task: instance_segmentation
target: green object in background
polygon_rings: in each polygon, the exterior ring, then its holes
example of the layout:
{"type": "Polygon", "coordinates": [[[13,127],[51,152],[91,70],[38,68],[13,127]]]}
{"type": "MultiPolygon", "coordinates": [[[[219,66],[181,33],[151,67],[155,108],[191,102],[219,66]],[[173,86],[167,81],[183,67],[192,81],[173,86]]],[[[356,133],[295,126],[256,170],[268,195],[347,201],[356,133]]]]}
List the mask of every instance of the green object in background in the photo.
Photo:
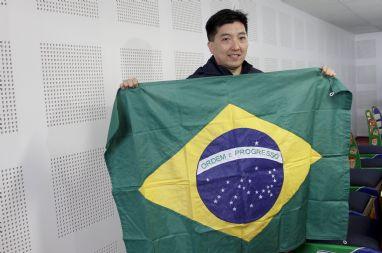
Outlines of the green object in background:
{"type": "Polygon", "coordinates": [[[350,136],[350,145],[349,154],[350,168],[352,169],[357,168],[361,168],[361,165],[360,156],[357,144],[352,134],[350,136]]]}
{"type": "Polygon", "coordinates": [[[366,110],[365,113],[366,118],[368,126],[369,141],[369,145],[378,146],[382,146],[381,137],[377,124],[377,123],[373,116],[371,112],[371,110],[366,110]]]}
{"type": "Polygon", "coordinates": [[[305,244],[301,246],[297,249],[292,252],[295,253],[351,253],[358,249],[358,247],[355,247],[343,245],[328,244],[320,243],[305,243],[305,244]]]}
{"type": "MultiPolygon", "coordinates": [[[[305,69],[303,70],[208,78],[141,84],[139,88],[130,90],[119,90],[114,105],[105,158],[112,182],[112,189],[122,225],[124,243],[128,253],[161,252],[265,252],[269,253],[292,250],[308,239],[339,240],[346,238],[348,216],[349,172],[348,156],[349,148],[351,93],[337,80],[324,77],[319,69],[305,69]],[[200,212],[207,210],[203,203],[214,203],[208,194],[217,188],[212,186],[207,193],[198,188],[198,194],[194,194],[192,189],[208,182],[208,178],[199,182],[198,162],[191,166],[194,157],[200,155],[198,148],[203,147],[201,152],[211,151],[210,145],[221,137],[203,139],[200,135],[211,136],[229,124],[234,132],[243,129],[234,127],[254,123],[258,123],[258,129],[279,129],[267,132],[267,137],[255,127],[256,133],[270,142],[275,139],[283,159],[283,179],[277,200],[270,210],[254,218],[255,213],[248,212],[235,218],[249,217],[249,222],[228,221],[219,218],[225,214],[214,214],[212,210],[208,215],[214,219],[196,220],[200,212]],[[287,167],[294,164],[300,166],[292,154],[309,157],[310,152],[296,151],[291,143],[293,138],[321,155],[320,159],[311,165],[302,161],[308,172],[302,176],[302,170],[288,175],[287,167]],[[250,240],[245,234],[239,236],[230,234],[231,228],[245,229],[252,225],[256,229],[265,224],[264,228],[250,240]],[[163,172],[163,166],[167,169],[164,178],[172,176],[172,180],[147,184],[151,178],[160,178],[158,171],[163,172]],[[231,117],[218,120],[222,112],[231,117]],[[300,186],[293,183],[298,177],[302,180],[300,186]],[[219,230],[213,228],[222,224],[228,225],[219,230]],[[294,188],[296,192],[292,194],[284,189],[294,188]],[[165,167],[174,157],[178,159],[169,166],[165,167]],[[277,202],[282,198],[287,201],[281,205],[277,202]],[[189,165],[179,169],[180,163],[189,165]],[[281,206],[279,210],[273,210],[274,206],[281,206]],[[200,143],[194,143],[195,139],[200,139],[200,143]],[[189,149],[190,142],[195,145],[189,149]],[[280,139],[284,135],[289,138],[280,139]],[[190,194],[182,195],[186,191],[190,194]]],[[[249,167],[243,171],[236,166],[230,180],[225,177],[223,169],[212,182],[234,185],[228,192],[238,192],[241,202],[249,211],[251,199],[255,205],[261,206],[262,201],[247,198],[238,190],[239,184],[233,184],[240,174],[247,181],[257,168],[249,167]]],[[[239,143],[248,141],[249,136],[239,135],[225,144],[241,149],[239,143]]],[[[272,174],[272,169],[261,174],[256,174],[255,178],[272,174]]],[[[219,148],[225,145],[223,141],[215,146],[219,148]]],[[[251,165],[252,159],[245,159],[251,165]]],[[[226,202],[227,210],[231,203],[226,202]]],[[[253,147],[259,145],[254,142],[253,147]]],[[[199,156],[202,162],[204,157],[199,156]]]]}

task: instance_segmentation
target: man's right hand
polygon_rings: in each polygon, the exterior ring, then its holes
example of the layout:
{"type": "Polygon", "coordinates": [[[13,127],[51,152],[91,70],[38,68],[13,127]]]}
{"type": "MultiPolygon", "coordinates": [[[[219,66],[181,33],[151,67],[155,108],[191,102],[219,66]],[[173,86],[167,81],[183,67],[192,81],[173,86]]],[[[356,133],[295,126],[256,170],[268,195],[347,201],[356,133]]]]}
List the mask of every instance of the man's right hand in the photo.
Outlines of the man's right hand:
{"type": "Polygon", "coordinates": [[[120,85],[120,88],[125,89],[135,88],[138,87],[138,81],[137,79],[133,77],[133,78],[128,79],[123,81],[120,85]]]}

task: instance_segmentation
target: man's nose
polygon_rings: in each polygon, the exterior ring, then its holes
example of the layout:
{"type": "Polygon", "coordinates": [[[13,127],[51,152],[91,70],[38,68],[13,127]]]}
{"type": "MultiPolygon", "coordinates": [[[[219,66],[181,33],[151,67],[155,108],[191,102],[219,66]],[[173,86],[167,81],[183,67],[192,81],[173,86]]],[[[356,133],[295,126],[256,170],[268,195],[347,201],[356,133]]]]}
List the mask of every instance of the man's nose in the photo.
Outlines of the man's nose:
{"type": "Polygon", "coordinates": [[[240,48],[240,44],[239,40],[235,39],[234,39],[232,43],[232,49],[237,50],[241,49],[240,48]]]}

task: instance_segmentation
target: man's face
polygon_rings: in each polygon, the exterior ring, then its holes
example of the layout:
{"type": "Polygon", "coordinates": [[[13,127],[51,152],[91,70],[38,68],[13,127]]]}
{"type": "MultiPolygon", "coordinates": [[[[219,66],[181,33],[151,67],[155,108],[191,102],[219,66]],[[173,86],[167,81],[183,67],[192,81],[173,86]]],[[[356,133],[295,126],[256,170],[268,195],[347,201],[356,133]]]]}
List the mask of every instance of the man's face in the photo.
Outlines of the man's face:
{"type": "Polygon", "coordinates": [[[246,56],[248,45],[247,33],[243,24],[239,22],[233,22],[235,23],[226,24],[218,28],[217,33],[214,38],[213,42],[208,42],[208,46],[211,52],[214,56],[218,65],[222,65],[228,69],[234,74],[240,74],[243,61],[244,61],[246,56]]]}

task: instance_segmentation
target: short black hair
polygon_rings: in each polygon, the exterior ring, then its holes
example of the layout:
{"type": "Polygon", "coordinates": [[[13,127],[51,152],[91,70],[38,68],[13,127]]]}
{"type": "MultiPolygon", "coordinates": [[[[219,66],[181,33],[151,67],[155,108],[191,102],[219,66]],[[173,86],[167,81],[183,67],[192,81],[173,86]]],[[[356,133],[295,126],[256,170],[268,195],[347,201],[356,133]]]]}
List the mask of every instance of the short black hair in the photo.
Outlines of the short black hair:
{"type": "Polygon", "coordinates": [[[210,17],[207,22],[205,27],[206,29],[208,39],[210,42],[213,41],[219,27],[224,26],[222,25],[233,23],[237,21],[243,24],[245,28],[246,32],[247,32],[248,27],[247,26],[248,21],[247,20],[247,15],[244,13],[238,10],[224,9],[222,9],[210,17]]]}

